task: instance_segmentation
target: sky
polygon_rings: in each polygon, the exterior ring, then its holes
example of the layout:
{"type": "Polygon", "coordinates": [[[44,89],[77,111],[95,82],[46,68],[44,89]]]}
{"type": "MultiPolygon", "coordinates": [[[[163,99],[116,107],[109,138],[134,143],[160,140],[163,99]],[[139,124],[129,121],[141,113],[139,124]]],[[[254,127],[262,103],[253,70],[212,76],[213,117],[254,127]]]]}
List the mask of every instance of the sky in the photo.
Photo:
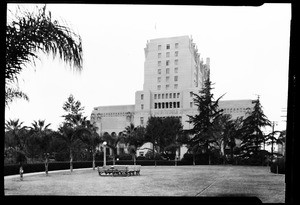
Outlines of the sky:
{"type": "MultiPolygon", "coordinates": [[[[44,120],[51,124],[50,128],[56,129],[63,120],[61,116],[65,114],[62,106],[71,93],[85,107],[84,115],[89,117],[94,107],[110,105],[133,105],[135,100],[135,92],[143,89],[144,75],[144,49],[148,40],[158,38],[187,35],[192,37],[198,48],[201,58],[210,57],[210,73],[214,89],[212,91],[216,99],[225,93],[224,100],[256,99],[259,94],[264,114],[272,121],[277,121],[275,129],[282,130],[286,128],[285,119],[287,103],[290,35],[291,4],[265,4],[259,7],[240,6],[236,7],[224,6],[193,6],[163,5],[120,5],[74,4],[47,4],[47,10],[51,12],[53,18],[66,23],[81,36],[83,45],[83,70],[79,73],[74,71],[66,64],[57,58],[53,59],[52,55],[39,54],[40,58],[35,64],[28,64],[19,77],[19,88],[29,96],[29,102],[18,98],[5,109],[5,120],[18,119],[28,126],[35,120],[44,120]]],[[[32,9],[37,5],[25,4],[21,8],[32,9]]],[[[15,12],[16,4],[8,4],[8,9],[15,12]]]]}

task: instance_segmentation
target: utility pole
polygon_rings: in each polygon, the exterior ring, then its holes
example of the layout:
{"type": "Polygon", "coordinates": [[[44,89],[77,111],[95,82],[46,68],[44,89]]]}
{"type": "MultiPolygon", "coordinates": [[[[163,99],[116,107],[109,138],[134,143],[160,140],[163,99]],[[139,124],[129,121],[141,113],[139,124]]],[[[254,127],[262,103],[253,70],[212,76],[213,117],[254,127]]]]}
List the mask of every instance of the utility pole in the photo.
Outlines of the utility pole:
{"type": "Polygon", "coordinates": [[[277,122],[276,121],[272,121],[272,135],[271,150],[271,161],[273,161],[274,145],[273,147],[274,141],[274,137],[275,139],[274,134],[274,128],[276,124],[277,126],[277,122]]]}

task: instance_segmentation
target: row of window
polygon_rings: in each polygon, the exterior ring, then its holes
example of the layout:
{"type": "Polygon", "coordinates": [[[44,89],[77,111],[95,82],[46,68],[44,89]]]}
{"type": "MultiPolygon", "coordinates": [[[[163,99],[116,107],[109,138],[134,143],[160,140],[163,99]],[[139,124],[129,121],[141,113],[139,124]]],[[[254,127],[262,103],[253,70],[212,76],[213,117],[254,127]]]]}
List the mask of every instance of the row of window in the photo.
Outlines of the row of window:
{"type": "Polygon", "coordinates": [[[160,94],[154,94],[154,99],[169,99],[167,98],[171,99],[174,98],[178,98],[180,97],[180,93],[164,93],[160,94]]]}
{"type": "MultiPolygon", "coordinates": [[[[166,70],[166,74],[170,74],[170,68],[166,68],[165,72],[166,70]]],[[[178,73],[178,67],[175,67],[174,69],[174,73],[178,73]]],[[[162,69],[160,68],[159,67],[158,72],[159,75],[162,74],[162,69]]]]}
{"type": "Polygon", "coordinates": [[[127,112],[112,112],[108,113],[98,113],[96,118],[95,114],[92,114],[91,119],[93,120],[98,119],[98,120],[102,117],[108,117],[123,116],[127,116],[130,114],[127,112]]]}
{"type": "MultiPolygon", "coordinates": [[[[165,66],[170,66],[171,62],[170,60],[166,60],[165,62],[165,66]]],[[[159,67],[162,66],[162,62],[160,59],[157,64],[159,67]]],[[[178,65],[178,59],[175,59],[174,61],[174,65],[178,65]]]]}
{"type": "MultiPolygon", "coordinates": [[[[165,84],[165,89],[168,90],[170,89],[170,85],[168,83],[166,86],[165,84]]],[[[162,86],[161,85],[157,85],[157,90],[161,90],[162,88],[162,86]]],[[[174,84],[174,88],[173,86],[174,89],[178,89],[178,84],[174,84]]]]}
{"type": "Polygon", "coordinates": [[[159,103],[154,103],[154,109],[161,109],[176,108],[180,108],[180,102],[157,102],[159,103]]]}
{"type": "MultiPolygon", "coordinates": [[[[166,44],[166,47],[165,45],[166,50],[167,50],[171,49],[171,44],[166,44]]],[[[175,49],[178,49],[179,47],[179,43],[175,43],[175,49]]],[[[158,50],[162,50],[162,45],[158,45],[158,50]]]]}
{"type": "MultiPolygon", "coordinates": [[[[180,52],[176,51],[174,53],[174,57],[178,57],[179,53],[180,52]]],[[[165,54],[166,58],[168,58],[170,57],[170,52],[166,52],[166,56],[165,54]]],[[[162,53],[158,53],[158,58],[161,58],[162,57],[162,53]]]]}
{"type": "MultiPolygon", "coordinates": [[[[170,76],[166,76],[166,82],[168,83],[170,80],[170,76]]],[[[157,79],[157,83],[161,83],[161,77],[158,77],[157,79]]],[[[177,82],[178,80],[178,76],[174,76],[174,81],[177,82]]]]}
{"type": "Polygon", "coordinates": [[[228,112],[245,112],[250,111],[250,108],[223,108],[223,111],[228,112]]]}

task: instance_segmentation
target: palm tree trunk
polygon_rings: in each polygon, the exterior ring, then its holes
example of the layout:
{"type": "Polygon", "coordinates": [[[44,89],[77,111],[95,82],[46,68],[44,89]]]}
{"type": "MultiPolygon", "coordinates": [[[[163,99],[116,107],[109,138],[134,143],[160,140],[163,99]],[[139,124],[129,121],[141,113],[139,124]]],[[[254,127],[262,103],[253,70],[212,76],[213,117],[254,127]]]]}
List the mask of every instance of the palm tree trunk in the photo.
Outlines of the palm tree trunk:
{"type": "Polygon", "coordinates": [[[70,153],[70,171],[73,172],[73,155],[71,150],[70,153]]]}
{"type": "Polygon", "coordinates": [[[136,157],[134,153],[133,157],[134,165],[136,165],[136,157]]]}
{"type": "Polygon", "coordinates": [[[96,152],[94,151],[93,150],[92,159],[93,157],[92,162],[93,170],[95,170],[95,158],[96,152]]]}
{"type": "Polygon", "coordinates": [[[195,154],[193,152],[193,165],[195,165],[195,154]]]}
{"type": "Polygon", "coordinates": [[[48,175],[48,157],[46,157],[45,162],[45,171],[47,177],[48,175]]]}

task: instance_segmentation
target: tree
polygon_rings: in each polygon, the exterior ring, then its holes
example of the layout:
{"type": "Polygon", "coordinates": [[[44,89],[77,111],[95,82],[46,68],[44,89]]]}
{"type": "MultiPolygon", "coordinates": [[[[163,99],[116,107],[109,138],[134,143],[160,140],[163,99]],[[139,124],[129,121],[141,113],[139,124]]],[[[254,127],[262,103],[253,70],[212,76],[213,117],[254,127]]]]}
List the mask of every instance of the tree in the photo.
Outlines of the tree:
{"type": "Polygon", "coordinates": [[[97,132],[97,130],[98,128],[88,120],[86,120],[83,124],[84,127],[90,131],[91,132],[84,132],[82,136],[81,135],[81,140],[85,143],[90,151],[91,151],[92,155],[92,162],[93,170],[95,170],[95,160],[97,147],[102,140],[97,132]]]}
{"type": "Polygon", "coordinates": [[[6,121],[5,126],[5,147],[10,148],[8,147],[12,147],[14,150],[16,161],[20,166],[20,170],[21,178],[22,180],[22,176],[21,171],[23,171],[23,165],[26,161],[26,140],[28,131],[26,126],[22,126],[23,122],[19,122],[19,119],[15,120],[12,120],[6,121]]]}
{"type": "Polygon", "coordinates": [[[252,160],[256,163],[263,163],[262,159],[260,155],[260,148],[262,143],[266,141],[266,137],[263,133],[261,129],[266,126],[271,126],[271,123],[264,114],[262,110],[262,107],[260,103],[259,97],[257,98],[258,99],[251,102],[255,105],[253,110],[248,117],[243,120],[243,124],[241,130],[241,137],[242,135],[241,142],[241,152],[242,150],[241,157],[247,160],[252,160]]]}
{"type": "Polygon", "coordinates": [[[9,121],[6,121],[5,126],[5,146],[8,147],[12,147],[16,150],[23,151],[25,151],[26,145],[26,138],[27,126],[23,126],[23,122],[20,122],[19,119],[13,120],[10,119],[9,121]]]}
{"type": "MultiPolygon", "coordinates": [[[[193,124],[193,128],[189,130],[190,134],[194,135],[189,142],[190,146],[193,150],[200,150],[196,147],[201,147],[204,153],[208,153],[209,157],[210,144],[216,142],[215,134],[217,131],[215,126],[218,118],[222,115],[223,110],[218,108],[218,102],[223,96],[219,97],[215,102],[213,99],[213,95],[211,92],[212,88],[210,79],[209,77],[205,80],[203,89],[199,91],[199,95],[194,93],[192,93],[194,96],[194,103],[197,107],[199,113],[194,116],[188,115],[189,119],[188,122],[193,124]]],[[[210,165],[210,159],[209,162],[210,165]]]]}
{"type": "Polygon", "coordinates": [[[162,135],[162,118],[151,116],[148,120],[146,127],[145,141],[151,142],[153,146],[152,155],[153,153],[153,159],[156,152],[157,153],[159,152],[158,148],[160,140],[160,136],[162,135]]]}
{"type": "Polygon", "coordinates": [[[45,169],[46,175],[48,175],[48,165],[51,146],[51,141],[52,141],[51,137],[52,131],[48,127],[52,124],[50,123],[46,125],[44,120],[37,120],[39,121],[34,121],[34,123],[32,123],[32,128],[31,126],[29,141],[27,142],[27,146],[32,148],[30,149],[33,150],[37,150],[36,154],[40,157],[44,157],[45,169]]]}
{"type": "Polygon", "coordinates": [[[105,132],[102,138],[102,141],[106,141],[107,143],[107,145],[106,146],[110,148],[112,151],[113,165],[115,165],[115,157],[117,153],[117,147],[119,142],[124,139],[124,136],[121,134],[118,135],[114,132],[111,133],[111,135],[106,132],[105,132]]]}
{"type": "Polygon", "coordinates": [[[141,126],[135,127],[133,123],[130,123],[130,125],[126,127],[124,131],[123,130],[124,136],[124,141],[128,148],[129,153],[132,155],[134,163],[134,166],[136,163],[136,154],[137,148],[143,145],[145,141],[144,140],[145,132],[145,128],[141,126]]]}
{"type": "Polygon", "coordinates": [[[83,145],[82,141],[81,140],[81,136],[86,134],[87,135],[91,134],[89,130],[80,126],[75,128],[71,126],[67,123],[65,123],[58,128],[58,132],[56,133],[56,137],[57,137],[63,141],[66,145],[69,153],[70,161],[70,170],[72,173],[73,169],[73,159],[75,150],[79,147],[82,147],[83,145]]]}
{"type": "Polygon", "coordinates": [[[67,114],[61,116],[65,118],[65,122],[69,124],[70,126],[74,127],[82,124],[86,119],[86,117],[83,117],[83,113],[84,107],[81,106],[81,102],[77,100],[75,100],[74,96],[71,94],[70,94],[67,100],[63,105],[63,109],[67,114]]]}
{"type": "Polygon", "coordinates": [[[28,100],[28,96],[18,88],[14,88],[14,84],[18,81],[18,76],[25,67],[27,63],[34,62],[34,60],[38,58],[38,50],[48,54],[52,53],[54,58],[57,56],[72,67],[79,71],[82,69],[82,38],[68,27],[63,25],[59,21],[52,19],[51,12],[46,12],[46,5],[37,10],[37,12],[22,11],[19,9],[14,19],[6,25],[6,50],[5,87],[5,102],[6,106],[16,98],[22,98],[28,100]]]}
{"type": "Polygon", "coordinates": [[[64,102],[63,108],[67,113],[68,114],[62,116],[66,119],[65,120],[59,128],[57,133],[56,134],[57,137],[64,141],[68,150],[70,158],[70,167],[71,173],[73,170],[73,158],[76,148],[80,147],[83,145],[81,137],[83,135],[91,135],[92,133],[91,129],[86,128],[86,117],[82,117],[82,112],[84,108],[81,105],[80,101],[75,101],[75,98],[71,95],[70,95],[65,103],[64,102]]]}

